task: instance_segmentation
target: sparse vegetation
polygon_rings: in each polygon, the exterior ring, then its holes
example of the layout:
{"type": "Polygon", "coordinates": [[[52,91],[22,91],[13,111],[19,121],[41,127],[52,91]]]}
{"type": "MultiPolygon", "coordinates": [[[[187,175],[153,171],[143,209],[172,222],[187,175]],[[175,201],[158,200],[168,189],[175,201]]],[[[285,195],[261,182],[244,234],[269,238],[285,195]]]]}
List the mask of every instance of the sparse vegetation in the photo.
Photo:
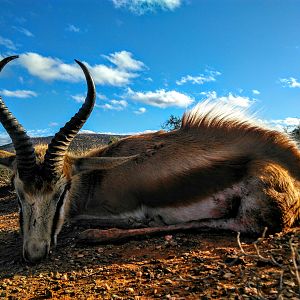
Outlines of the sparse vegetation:
{"type": "MultiPolygon", "coordinates": [[[[12,172],[8,169],[0,166],[0,187],[9,185],[11,181],[12,172]]],[[[12,155],[12,153],[2,150],[0,150],[0,156],[1,158],[6,157],[8,157],[12,155]]]]}
{"type": "Polygon", "coordinates": [[[109,145],[116,142],[120,140],[121,139],[117,136],[111,136],[109,139],[108,145],[109,145]]]}
{"type": "Polygon", "coordinates": [[[162,124],[162,129],[170,131],[172,130],[179,129],[181,125],[181,121],[182,121],[181,117],[176,116],[172,115],[171,114],[167,121],[162,124]]]}
{"type": "Polygon", "coordinates": [[[300,143],[300,125],[296,127],[290,132],[291,137],[298,143],[300,143]]]}

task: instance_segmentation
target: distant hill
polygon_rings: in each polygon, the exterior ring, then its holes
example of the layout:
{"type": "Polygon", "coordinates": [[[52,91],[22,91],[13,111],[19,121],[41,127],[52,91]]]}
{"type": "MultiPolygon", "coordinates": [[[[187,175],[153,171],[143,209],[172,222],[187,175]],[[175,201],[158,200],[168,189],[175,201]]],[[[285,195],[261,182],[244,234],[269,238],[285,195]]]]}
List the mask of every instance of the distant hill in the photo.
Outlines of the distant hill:
{"type": "MultiPolygon", "coordinates": [[[[71,144],[70,146],[70,150],[81,149],[84,151],[87,150],[100,146],[107,145],[111,139],[119,138],[123,138],[127,136],[122,135],[118,135],[98,134],[78,134],[74,139],[71,144]]],[[[31,140],[33,144],[33,145],[42,144],[49,144],[53,137],[54,136],[49,136],[47,137],[32,137],[31,140]]],[[[14,148],[12,143],[0,146],[0,149],[6,151],[13,152],[14,148]]]]}

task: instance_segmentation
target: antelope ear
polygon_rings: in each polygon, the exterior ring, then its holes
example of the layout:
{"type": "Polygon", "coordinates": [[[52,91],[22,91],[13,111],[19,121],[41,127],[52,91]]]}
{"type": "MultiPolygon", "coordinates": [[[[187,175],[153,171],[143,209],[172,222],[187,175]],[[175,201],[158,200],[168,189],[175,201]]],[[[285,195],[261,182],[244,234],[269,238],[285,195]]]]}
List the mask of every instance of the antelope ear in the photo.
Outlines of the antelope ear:
{"type": "Polygon", "coordinates": [[[132,155],[134,156],[120,157],[91,157],[77,158],[73,164],[72,171],[72,175],[78,174],[78,173],[87,171],[98,170],[104,170],[111,169],[118,166],[123,164],[136,158],[139,155],[132,155]]]}
{"type": "Polygon", "coordinates": [[[0,166],[2,166],[4,167],[12,170],[16,157],[15,155],[9,152],[3,151],[0,150],[0,166]]]}

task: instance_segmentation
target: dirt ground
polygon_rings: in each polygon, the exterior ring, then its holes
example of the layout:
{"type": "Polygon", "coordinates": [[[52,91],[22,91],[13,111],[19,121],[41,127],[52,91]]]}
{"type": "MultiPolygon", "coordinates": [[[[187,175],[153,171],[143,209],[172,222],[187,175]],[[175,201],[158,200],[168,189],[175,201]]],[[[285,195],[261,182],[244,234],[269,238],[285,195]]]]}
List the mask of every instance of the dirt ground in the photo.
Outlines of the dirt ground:
{"type": "Polygon", "coordinates": [[[299,299],[300,280],[298,267],[300,263],[298,247],[300,238],[300,228],[258,240],[243,237],[237,238],[237,233],[227,232],[211,232],[197,231],[181,232],[112,244],[98,245],[83,245],[78,242],[77,235],[85,228],[67,225],[59,236],[58,244],[48,259],[37,265],[31,266],[23,262],[21,255],[21,240],[18,230],[18,210],[14,193],[6,187],[1,187],[0,195],[0,298],[9,299],[299,299]]]}

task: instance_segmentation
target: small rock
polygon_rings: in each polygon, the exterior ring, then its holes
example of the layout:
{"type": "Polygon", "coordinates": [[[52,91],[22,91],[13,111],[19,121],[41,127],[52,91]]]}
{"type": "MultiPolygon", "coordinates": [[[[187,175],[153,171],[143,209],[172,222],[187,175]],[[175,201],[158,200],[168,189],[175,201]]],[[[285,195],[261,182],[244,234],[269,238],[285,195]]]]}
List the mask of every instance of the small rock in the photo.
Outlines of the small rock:
{"type": "Polygon", "coordinates": [[[284,284],[289,286],[290,287],[294,287],[296,285],[295,282],[288,280],[284,280],[284,284]]]}
{"type": "Polygon", "coordinates": [[[173,238],[173,236],[171,235],[167,235],[163,238],[168,242],[170,242],[173,238]]]}
{"type": "Polygon", "coordinates": [[[166,279],[165,282],[169,284],[173,285],[173,281],[169,279],[166,279]]]}
{"type": "Polygon", "coordinates": [[[228,273],[230,272],[226,273],[223,275],[223,278],[227,279],[231,279],[229,278],[236,276],[232,273],[228,273]]]}
{"type": "Polygon", "coordinates": [[[127,291],[131,293],[134,293],[134,289],[132,288],[127,288],[127,291]]]}
{"type": "Polygon", "coordinates": [[[68,278],[67,274],[65,274],[60,278],[63,280],[68,280],[68,278]]]}

